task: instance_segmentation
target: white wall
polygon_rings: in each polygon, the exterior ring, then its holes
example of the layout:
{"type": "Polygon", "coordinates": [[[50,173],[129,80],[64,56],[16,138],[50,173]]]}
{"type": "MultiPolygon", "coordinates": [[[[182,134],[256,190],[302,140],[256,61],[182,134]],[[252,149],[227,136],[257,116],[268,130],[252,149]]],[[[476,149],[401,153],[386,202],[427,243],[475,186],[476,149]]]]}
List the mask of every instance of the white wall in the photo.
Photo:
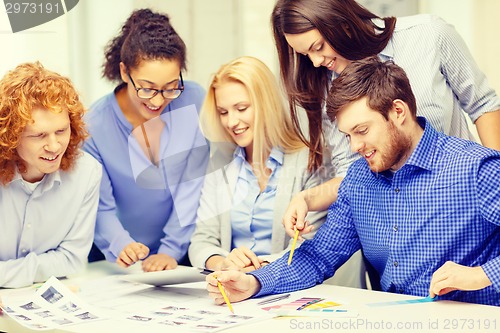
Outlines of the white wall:
{"type": "Polygon", "coordinates": [[[211,76],[222,64],[242,55],[251,55],[261,58],[277,75],[279,71],[269,21],[274,2],[269,0],[182,0],[81,0],[76,7],[65,15],[47,23],[24,32],[12,33],[6,13],[0,11],[0,45],[5,45],[0,64],[0,76],[22,62],[39,60],[48,68],[70,77],[81,93],[83,101],[87,106],[100,97],[113,89],[112,84],[101,78],[104,48],[107,43],[118,31],[133,9],[148,7],[168,14],[174,27],[187,45],[188,71],[184,78],[199,82],[202,86],[207,86],[211,76]]]}
{"type": "MultiPolygon", "coordinates": [[[[457,30],[464,39],[476,61],[479,67],[486,75],[492,87],[500,94],[500,66],[498,62],[498,55],[500,51],[500,39],[498,35],[498,29],[496,25],[500,11],[500,1],[495,0],[420,0],[420,11],[432,13],[440,16],[448,22],[454,25],[457,30]]],[[[468,117],[466,117],[472,132],[479,138],[477,131],[468,117]]]]}
{"type": "Polygon", "coordinates": [[[12,33],[6,13],[0,9],[0,44],[2,48],[0,66],[0,75],[2,76],[18,64],[24,62],[40,61],[47,68],[70,77],[80,93],[86,105],[112,89],[112,85],[101,79],[101,69],[104,47],[110,38],[116,34],[120,26],[128,16],[133,6],[132,0],[83,0],[75,7],[64,15],[42,25],[20,32],[12,33]]]}
{"type": "Polygon", "coordinates": [[[68,32],[66,25],[68,19],[68,15],[64,15],[43,25],[24,31],[16,33],[12,32],[5,8],[1,4],[0,15],[0,43],[2,50],[0,53],[0,75],[3,76],[7,70],[14,68],[19,63],[39,60],[52,69],[68,75],[69,73],[69,63],[72,61],[69,56],[67,40],[68,40],[68,32]]]}
{"type": "Polygon", "coordinates": [[[496,0],[420,0],[421,5],[420,10],[424,12],[431,12],[440,16],[453,25],[461,35],[469,47],[480,68],[487,76],[492,86],[500,94],[500,67],[498,59],[498,55],[500,52],[500,40],[498,32],[498,16],[500,13],[500,1],[496,0]]]}

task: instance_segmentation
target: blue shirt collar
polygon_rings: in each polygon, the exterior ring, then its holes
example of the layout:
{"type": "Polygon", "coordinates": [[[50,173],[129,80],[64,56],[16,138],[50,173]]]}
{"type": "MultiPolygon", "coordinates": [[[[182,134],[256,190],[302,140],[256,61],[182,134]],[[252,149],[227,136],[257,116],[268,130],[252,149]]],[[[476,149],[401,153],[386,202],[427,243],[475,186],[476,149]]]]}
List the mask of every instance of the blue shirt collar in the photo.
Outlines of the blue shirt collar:
{"type": "MultiPolygon", "coordinates": [[[[379,54],[379,58],[383,61],[392,60],[394,56],[394,50],[393,39],[391,38],[386,46],[379,54]]],[[[381,19],[372,19],[373,23],[382,28],[386,27],[385,26],[385,21],[381,19]]]]}
{"type": "Polygon", "coordinates": [[[245,150],[241,147],[237,146],[233,153],[233,158],[236,159],[241,159],[243,161],[247,160],[246,159],[246,155],[245,150]]]}
{"type": "Polygon", "coordinates": [[[430,124],[424,117],[416,117],[419,124],[424,130],[423,136],[420,140],[415,149],[406,162],[405,165],[411,165],[423,169],[431,171],[434,168],[435,154],[438,137],[438,133],[430,124]]]}
{"type": "MultiPolygon", "coordinates": [[[[279,149],[275,147],[273,147],[270,153],[269,157],[266,162],[266,166],[269,168],[273,168],[270,164],[275,163],[279,165],[283,165],[284,157],[284,153],[279,149]]],[[[240,147],[237,147],[234,152],[233,154],[233,158],[237,158],[243,160],[241,161],[246,161],[246,154],[244,148],[240,147]]]]}
{"type": "MultiPolygon", "coordinates": [[[[424,117],[416,117],[419,124],[424,130],[422,137],[417,145],[405,163],[397,172],[411,166],[425,170],[432,171],[434,162],[436,142],[438,138],[438,133],[427,121],[424,117]]],[[[378,173],[388,179],[392,179],[395,173],[390,170],[385,170],[385,171],[378,173]]]]}
{"type": "Polygon", "coordinates": [[[379,57],[382,61],[393,60],[394,56],[394,47],[392,39],[390,39],[388,43],[384,49],[379,53],[379,57]]]}
{"type": "Polygon", "coordinates": [[[273,161],[280,165],[283,165],[284,158],[284,154],[281,150],[274,147],[273,147],[270,154],[268,161],[273,161]]]}

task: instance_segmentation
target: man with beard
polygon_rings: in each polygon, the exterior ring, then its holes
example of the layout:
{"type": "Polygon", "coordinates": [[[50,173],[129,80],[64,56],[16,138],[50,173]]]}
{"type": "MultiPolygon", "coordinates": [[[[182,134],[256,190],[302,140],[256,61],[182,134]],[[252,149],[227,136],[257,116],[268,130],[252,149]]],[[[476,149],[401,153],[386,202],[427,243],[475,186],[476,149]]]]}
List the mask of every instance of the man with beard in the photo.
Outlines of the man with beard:
{"type": "Polygon", "coordinates": [[[291,266],[287,265],[287,255],[259,270],[246,274],[234,271],[217,272],[207,277],[209,294],[218,303],[224,302],[217,286],[218,280],[228,293],[230,301],[236,302],[255,295],[259,296],[308,288],[324,281],[357,250],[362,249],[367,259],[379,273],[381,289],[388,292],[430,297],[500,306],[500,152],[486,148],[476,143],[438,133],[424,118],[416,116],[416,103],[405,71],[391,62],[380,63],[377,59],[366,59],[349,65],[332,84],[327,101],[327,112],[350,141],[351,149],[365,157],[353,163],[340,187],[337,201],[330,206],[326,222],[318,231],[314,239],[305,241],[296,251],[291,266]]]}

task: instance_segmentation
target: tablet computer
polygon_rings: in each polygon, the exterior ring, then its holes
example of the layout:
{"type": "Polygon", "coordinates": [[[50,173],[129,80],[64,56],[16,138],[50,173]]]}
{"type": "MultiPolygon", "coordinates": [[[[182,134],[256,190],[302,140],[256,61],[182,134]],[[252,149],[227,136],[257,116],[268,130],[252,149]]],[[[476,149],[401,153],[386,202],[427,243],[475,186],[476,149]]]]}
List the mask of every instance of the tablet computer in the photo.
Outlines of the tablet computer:
{"type": "Polygon", "coordinates": [[[152,272],[142,272],[123,275],[120,278],[130,282],[135,282],[147,284],[155,286],[172,285],[193,282],[199,282],[205,280],[205,276],[199,268],[184,266],[179,266],[172,270],[167,270],[152,272]]]}

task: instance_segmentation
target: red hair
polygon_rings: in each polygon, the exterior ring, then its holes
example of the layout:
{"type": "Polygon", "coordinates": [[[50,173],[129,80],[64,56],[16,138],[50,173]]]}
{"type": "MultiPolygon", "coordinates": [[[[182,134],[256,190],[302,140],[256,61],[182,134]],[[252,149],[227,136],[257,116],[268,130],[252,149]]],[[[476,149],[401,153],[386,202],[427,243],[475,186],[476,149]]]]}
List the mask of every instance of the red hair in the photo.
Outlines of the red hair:
{"type": "Polygon", "coordinates": [[[26,167],[17,153],[17,148],[26,125],[32,120],[31,112],[34,108],[40,107],[55,113],[67,110],[70,120],[71,135],[69,144],[62,158],[60,169],[66,171],[71,169],[80,153],[79,148],[88,135],[83,119],[84,107],[80,100],[79,96],[69,79],[46,69],[38,62],[18,65],[15,69],[7,73],[0,82],[0,183],[7,185],[13,178],[17,167],[21,173],[26,171],[26,167]]]}

